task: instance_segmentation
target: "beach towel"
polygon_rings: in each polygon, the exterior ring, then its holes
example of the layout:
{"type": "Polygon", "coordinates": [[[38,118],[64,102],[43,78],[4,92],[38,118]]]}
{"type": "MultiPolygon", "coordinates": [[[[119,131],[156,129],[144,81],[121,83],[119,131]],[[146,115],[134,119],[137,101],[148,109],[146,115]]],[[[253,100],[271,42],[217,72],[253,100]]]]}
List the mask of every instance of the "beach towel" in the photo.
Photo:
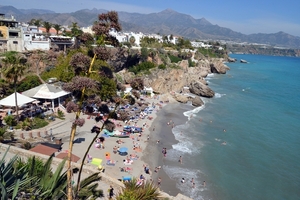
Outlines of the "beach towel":
{"type": "Polygon", "coordinates": [[[135,148],[135,151],[138,152],[142,152],[142,149],[140,148],[135,148]]]}
{"type": "Polygon", "coordinates": [[[123,176],[122,179],[124,181],[130,181],[132,178],[129,176],[123,176]]]}

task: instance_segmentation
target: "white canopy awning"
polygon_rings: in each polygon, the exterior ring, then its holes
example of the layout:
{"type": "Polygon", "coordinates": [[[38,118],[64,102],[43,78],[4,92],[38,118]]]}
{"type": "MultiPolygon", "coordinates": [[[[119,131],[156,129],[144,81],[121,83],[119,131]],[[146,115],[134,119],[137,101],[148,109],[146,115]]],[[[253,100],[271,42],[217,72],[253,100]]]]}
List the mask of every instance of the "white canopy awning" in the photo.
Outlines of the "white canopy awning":
{"type": "MultiPolygon", "coordinates": [[[[22,106],[22,105],[35,101],[35,99],[28,97],[19,93],[17,93],[17,102],[18,106],[22,106]]],[[[15,93],[12,94],[8,96],[9,97],[4,98],[1,100],[0,101],[0,105],[7,106],[11,106],[9,107],[15,106],[15,93]]]]}
{"type": "Polygon", "coordinates": [[[57,86],[46,83],[31,89],[24,92],[22,93],[25,95],[29,97],[40,99],[47,99],[51,100],[56,99],[58,98],[69,94],[69,92],[64,91],[64,90],[57,86]]]}

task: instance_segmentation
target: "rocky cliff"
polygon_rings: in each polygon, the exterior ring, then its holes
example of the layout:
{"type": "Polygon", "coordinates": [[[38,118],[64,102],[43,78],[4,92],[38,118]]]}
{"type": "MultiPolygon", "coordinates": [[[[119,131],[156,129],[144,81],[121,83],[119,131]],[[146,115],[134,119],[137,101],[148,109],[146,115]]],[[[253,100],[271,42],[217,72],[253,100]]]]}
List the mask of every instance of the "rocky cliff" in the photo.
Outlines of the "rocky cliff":
{"type": "MultiPolygon", "coordinates": [[[[213,98],[215,92],[211,90],[205,80],[205,78],[208,74],[213,73],[225,74],[229,68],[224,63],[224,59],[215,58],[211,58],[205,59],[202,58],[201,60],[197,60],[196,67],[189,67],[188,60],[183,60],[177,63],[176,67],[168,67],[165,69],[160,69],[156,68],[150,70],[150,74],[143,75],[144,85],[147,87],[152,87],[155,93],[159,94],[163,94],[170,93],[174,99],[175,99],[179,102],[185,103],[191,101],[193,105],[198,106],[203,105],[202,101],[199,97],[213,98]]],[[[135,77],[134,73],[128,72],[125,68],[117,73],[119,77],[121,77],[125,84],[130,84],[131,80],[135,77]]],[[[158,57],[151,60],[156,60],[156,62],[160,62],[158,57]]]]}

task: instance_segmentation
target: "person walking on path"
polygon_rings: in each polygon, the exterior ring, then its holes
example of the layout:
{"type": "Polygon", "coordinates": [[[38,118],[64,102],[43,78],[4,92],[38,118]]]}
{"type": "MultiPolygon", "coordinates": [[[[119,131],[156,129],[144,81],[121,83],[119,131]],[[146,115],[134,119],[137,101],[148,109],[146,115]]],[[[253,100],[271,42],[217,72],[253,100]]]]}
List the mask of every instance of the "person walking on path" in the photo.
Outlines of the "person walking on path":
{"type": "Polygon", "coordinates": [[[113,199],[112,198],[114,195],[114,189],[111,185],[110,187],[109,192],[109,199],[113,199]]]}

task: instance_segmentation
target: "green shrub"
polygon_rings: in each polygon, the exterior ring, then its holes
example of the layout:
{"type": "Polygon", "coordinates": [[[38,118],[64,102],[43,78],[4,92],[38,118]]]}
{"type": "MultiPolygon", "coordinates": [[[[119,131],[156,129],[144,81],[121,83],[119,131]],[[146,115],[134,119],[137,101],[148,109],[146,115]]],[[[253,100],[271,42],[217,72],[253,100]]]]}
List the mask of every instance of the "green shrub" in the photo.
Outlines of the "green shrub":
{"type": "Polygon", "coordinates": [[[148,58],[148,53],[149,53],[147,48],[143,47],[141,49],[141,57],[144,61],[145,60],[148,58]]]}
{"type": "Polygon", "coordinates": [[[173,55],[169,55],[169,57],[172,63],[179,63],[177,62],[182,61],[182,59],[178,57],[173,55]]]}
{"type": "Polygon", "coordinates": [[[34,75],[29,75],[27,76],[22,80],[20,82],[17,86],[17,91],[21,92],[24,91],[28,90],[34,87],[38,86],[42,83],[39,78],[38,76],[34,75]]]}
{"type": "Polygon", "coordinates": [[[65,115],[64,114],[61,110],[58,110],[57,115],[58,118],[60,119],[64,119],[65,115]]]}
{"type": "Polygon", "coordinates": [[[40,117],[35,117],[34,119],[33,117],[32,126],[31,128],[34,129],[38,129],[46,126],[50,123],[44,119],[38,118],[40,117]]]}
{"type": "Polygon", "coordinates": [[[12,115],[6,115],[8,116],[4,117],[4,120],[7,125],[11,127],[14,126],[18,125],[17,124],[17,122],[14,116],[12,115]]]}
{"type": "Polygon", "coordinates": [[[165,70],[166,69],[166,65],[162,64],[161,64],[157,67],[160,69],[165,70]]]}
{"type": "Polygon", "coordinates": [[[156,67],[154,63],[147,61],[145,62],[143,62],[137,65],[130,68],[129,67],[129,71],[134,73],[137,74],[143,71],[149,71],[149,69],[154,68],[156,67]]]}
{"type": "Polygon", "coordinates": [[[196,63],[190,59],[188,59],[189,68],[190,67],[195,67],[196,63]]]}

